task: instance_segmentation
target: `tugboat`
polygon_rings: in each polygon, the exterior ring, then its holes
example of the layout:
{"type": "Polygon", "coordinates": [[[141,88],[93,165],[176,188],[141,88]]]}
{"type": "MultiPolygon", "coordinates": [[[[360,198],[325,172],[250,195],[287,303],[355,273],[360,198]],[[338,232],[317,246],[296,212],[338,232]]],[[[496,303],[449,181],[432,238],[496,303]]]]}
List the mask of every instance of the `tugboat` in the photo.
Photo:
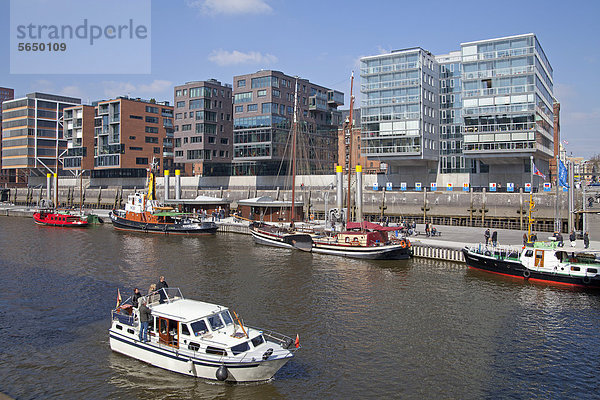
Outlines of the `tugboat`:
{"type": "Polygon", "coordinates": [[[171,207],[161,207],[156,199],[155,190],[155,180],[154,170],[157,164],[153,162],[149,169],[148,184],[148,190],[147,194],[137,192],[129,196],[124,210],[112,210],[109,215],[115,229],[153,233],[172,234],[189,234],[206,235],[216,233],[218,226],[213,222],[203,221],[193,214],[181,213],[177,212],[171,207]]]}
{"type": "Polygon", "coordinates": [[[282,334],[250,327],[241,323],[236,313],[223,306],[193,300],[185,299],[178,288],[165,288],[138,299],[138,304],[146,303],[151,312],[148,331],[149,339],[146,343],[139,340],[140,318],[138,309],[131,304],[131,298],[120,304],[112,311],[112,322],[109,332],[109,341],[112,350],[167,370],[204,379],[232,382],[255,382],[270,380],[279,369],[289,361],[300,347],[298,335],[295,340],[282,334]]]}
{"type": "Polygon", "coordinates": [[[62,213],[57,211],[51,210],[41,210],[34,213],[33,217],[35,224],[59,227],[79,227],[77,228],[87,227],[89,223],[86,217],[82,216],[72,215],[68,213],[62,213]]]}

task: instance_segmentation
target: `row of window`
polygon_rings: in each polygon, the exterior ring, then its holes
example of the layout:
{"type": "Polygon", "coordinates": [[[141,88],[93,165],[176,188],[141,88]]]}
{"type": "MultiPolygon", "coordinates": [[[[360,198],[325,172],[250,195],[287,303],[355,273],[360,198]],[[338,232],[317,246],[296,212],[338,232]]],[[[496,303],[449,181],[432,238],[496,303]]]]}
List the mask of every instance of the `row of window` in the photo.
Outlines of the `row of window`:
{"type": "MultiPolygon", "coordinates": [[[[202,97],[218,97],[219,90],[215,88],[203,87],[198,87],[194,88],[189,88],[189,98],[202,97]]],[[[188,89],[177,89],[175,93],[175,97],[182,97],[188,96],[188,89]]],[[[220,90],[221,97],[226,98],[230,97],[230,93],[229,90],[221,89],[220,90]]]]}

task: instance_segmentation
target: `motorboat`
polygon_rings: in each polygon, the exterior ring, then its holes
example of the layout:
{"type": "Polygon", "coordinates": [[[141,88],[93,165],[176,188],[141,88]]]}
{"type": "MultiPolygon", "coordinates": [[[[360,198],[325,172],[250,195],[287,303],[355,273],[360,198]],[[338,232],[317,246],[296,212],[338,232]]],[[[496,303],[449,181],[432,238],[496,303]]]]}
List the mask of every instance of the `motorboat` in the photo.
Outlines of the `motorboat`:
{"type": "Polygon", "coordinates": [[[59,227],[74,227],[78,228],[87,227],[89,224],[87,217],[83,216],[74,215],[53,210],[41,210],[32,214],[35,224],[59,227]]]}
{"type": "Polygon", "coordinates": [[[131,302],[131,297],[112,310],[112,322],[109,332],[109,341],[112,350],[158,367],[175,372],[199,378],[230,382],[253,382],[270,380],[295,354],[300,347],[299,340],[274,332],[251,327],[243,324],[235,312],[223,306],[184,298],[179,288],[165,288],[138,299],[138,305],[145,301],[151,312],[147,342],[140,341],[140,317],[138,309],[131,302]]]}

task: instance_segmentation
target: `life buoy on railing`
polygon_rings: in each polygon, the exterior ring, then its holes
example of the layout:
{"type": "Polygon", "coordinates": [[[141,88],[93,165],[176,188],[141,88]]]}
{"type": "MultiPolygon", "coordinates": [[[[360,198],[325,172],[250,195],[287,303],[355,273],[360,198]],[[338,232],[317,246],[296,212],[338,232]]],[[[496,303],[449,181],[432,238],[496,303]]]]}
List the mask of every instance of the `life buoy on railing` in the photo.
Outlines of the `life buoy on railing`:
{"type": "Polygon", "coordinates": [[[311,213],[310,216],[310,220],[313,221],[314,221],[315,217],[314,214],[311,213]]]}
{"type": "Polygon", "coordinates": [[[406,244],[405,240],[401,240],[400,243],[399,243],[402,248],[406,248],[407,244],[406,244]]]}
{"type": "Polygon", "coordinates": [[[525,269],[523,272],[523,275],[525,279],[528,279],[529,278],[531,274],[529,270],[525,269]]]}
{"type": "Polygon", "coordinates": [[[485,256],[491,256],[491,252],[488,250],[487,249],[484,253],[485,256]]]}
{"type": "Polygon", "coordinates": [[[352,245],[355,246],[359,246],[360,244],[359,240],[358,238],[354,238],[352,241],[352,245]]]}

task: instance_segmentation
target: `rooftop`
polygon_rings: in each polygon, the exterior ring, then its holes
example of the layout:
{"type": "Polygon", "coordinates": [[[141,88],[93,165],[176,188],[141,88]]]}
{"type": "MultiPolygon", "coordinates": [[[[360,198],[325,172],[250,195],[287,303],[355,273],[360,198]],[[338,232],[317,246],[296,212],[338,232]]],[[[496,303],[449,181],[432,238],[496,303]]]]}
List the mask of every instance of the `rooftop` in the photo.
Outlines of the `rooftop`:
{"type": "Polygon", "coordinates": [[[183,322],[190,322],[213,314],[227,309],[228,308],[214,304],[188,299],[181,299],[167,303],[159,304],[152,306],[152,310],[155,314],[168,317],[183,322]]]}

